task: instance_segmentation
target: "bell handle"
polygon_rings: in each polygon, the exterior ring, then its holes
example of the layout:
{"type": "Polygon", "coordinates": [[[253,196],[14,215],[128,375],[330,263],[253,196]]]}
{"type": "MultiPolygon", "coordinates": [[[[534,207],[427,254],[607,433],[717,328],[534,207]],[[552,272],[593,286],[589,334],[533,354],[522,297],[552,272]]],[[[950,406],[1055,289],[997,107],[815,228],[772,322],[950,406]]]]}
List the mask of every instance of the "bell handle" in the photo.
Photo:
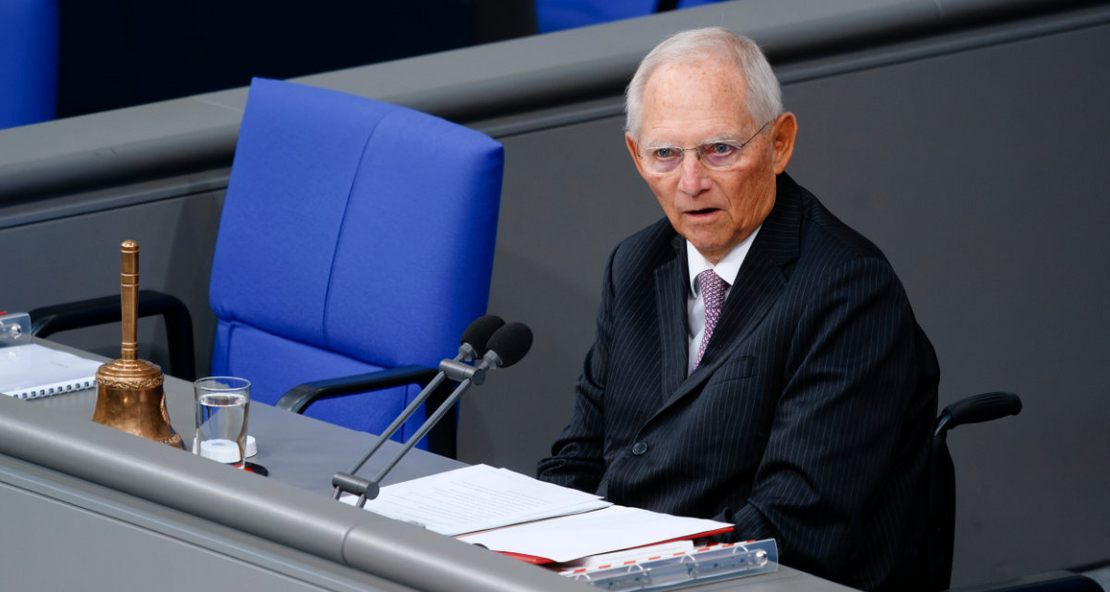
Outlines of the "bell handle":
{"type": "Polygon", "coordinates": [[[137,359],[137,299],[139,279],[139,267],[138,260],[139,246],[135,240],[126,240],[121,243],[121,270],[120,274],[122,335],[121,344],[121,359],[127,361],[133,361],[137,359]]]}

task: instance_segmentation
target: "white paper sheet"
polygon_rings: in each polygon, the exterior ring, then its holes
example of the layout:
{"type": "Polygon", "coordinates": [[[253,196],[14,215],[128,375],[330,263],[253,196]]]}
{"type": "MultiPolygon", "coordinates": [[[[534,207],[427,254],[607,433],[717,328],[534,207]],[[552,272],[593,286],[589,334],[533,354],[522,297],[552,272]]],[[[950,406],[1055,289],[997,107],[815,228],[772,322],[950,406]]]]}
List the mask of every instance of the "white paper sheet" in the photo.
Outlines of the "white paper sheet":
{"type": "Polygon", "coordinates": [[[598,554],[692,536],[732,526],[731,524],[705,519],[672,516],[635,508],[614,505],[606,508],[581,514],[517,525],[458,537],[462,541],[482,545],[493,550],[510,552],[548,559],[560,563],[598,554]]]}
{"type": "Polygon", "coordinates": [[[95,376],[101,363],[83,358],[63,351],[56,350],[34,343],[12,347],[0,348],[0,392],[21,399],[38,398],[96,387],[95,376]]]}
{"type": "MultiPolygon", "coordinates": [[[[384,487],[376,499],[367,501],[365,509],[391,518],[421,525],[433,531],[451,536],[556,516],[560,516],[599,509],[612,504],[597,496],[543,482],[512,471],[480,464],[384,487]]],[[[345,495],[340,498],[344,503],[355,504],[356,496],[345,495]]]]}

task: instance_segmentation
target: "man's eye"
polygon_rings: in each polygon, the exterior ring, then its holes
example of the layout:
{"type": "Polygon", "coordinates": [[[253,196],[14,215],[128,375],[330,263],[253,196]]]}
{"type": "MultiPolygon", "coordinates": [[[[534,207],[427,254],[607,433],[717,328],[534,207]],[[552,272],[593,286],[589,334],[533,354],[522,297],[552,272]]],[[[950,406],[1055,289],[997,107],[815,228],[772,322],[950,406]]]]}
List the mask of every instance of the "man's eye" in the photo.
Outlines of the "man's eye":
{"type": "Polygon", "coordinates": [[[661,148],[657,148],[652,151],[652,156],[657,159],[661,160],[665,160],[675,158],[677,155],[677,150],[672,147],[663,147],[661,148]]]}
{"type": "Polygon", "coordinates": [[[709,155],[720,156],[725,156],[734,152],[736,148],[730,144],[717,142],[707,145],[704,153],[709,155]]]}

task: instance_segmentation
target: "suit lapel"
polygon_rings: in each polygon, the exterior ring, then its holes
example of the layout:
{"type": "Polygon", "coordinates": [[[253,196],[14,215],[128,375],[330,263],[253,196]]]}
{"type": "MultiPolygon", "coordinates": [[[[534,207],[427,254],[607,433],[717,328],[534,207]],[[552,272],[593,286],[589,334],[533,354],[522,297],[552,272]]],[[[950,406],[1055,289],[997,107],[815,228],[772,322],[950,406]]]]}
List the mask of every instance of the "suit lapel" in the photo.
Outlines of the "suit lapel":
{"type": "MultiPolygon", "coordinates": [[[[798,186],[786,174],[778,176],[778,187],[775,207],[763,224],[742,266],[735,285],[730,290],[713,337],[706,350],[698,368],[673,388],[669,388],[665,373],[664,383],[666,400],[655,416],[660,414],[696,389],[707,380],[756,327],[779,297],[787,281],[787,267],[797,258],[802,209],[798,186]]],[[[686,309],[683,305],[680,312],[670,312],[666,314],[676,315],[683,330],[680,346],[685,348],[687,342],[685,328],[686,309]]],[[[660,297],[660,326],[665,327],[664,323],[675,323],[674,319],[665,321],[662,301],[660,297]]],[[[658,270],[656,276],[657,294],[660,283],[658,270]]],[[[667,333],[663,331],[664,341],[675,341],[667,338],[667,333]]]]}
{"type": "Polygon", "coordinates": [[[686,301],[687,297],[687,269],[684,248],[684,240],[679,235],[673,242],[676,255],[654,271],[654,278],[661,357],[661,402],[674,392],[685,378],[688,361],[688,338],[686,301]]]}

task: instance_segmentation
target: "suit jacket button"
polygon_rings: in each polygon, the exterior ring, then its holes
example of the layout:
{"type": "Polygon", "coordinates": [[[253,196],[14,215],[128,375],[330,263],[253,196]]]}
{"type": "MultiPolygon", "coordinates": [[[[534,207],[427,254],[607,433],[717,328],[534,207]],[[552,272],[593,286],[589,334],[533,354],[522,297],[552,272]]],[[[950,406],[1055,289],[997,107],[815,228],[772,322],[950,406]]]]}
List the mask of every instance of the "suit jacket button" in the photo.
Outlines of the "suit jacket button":
{"type": "Polygon", "coordinates": [[[641,441],[634,444],[631,451],[633,455],[638,456],[642,455],[647,452],[648,446],[646,443],[641,441]]]}

